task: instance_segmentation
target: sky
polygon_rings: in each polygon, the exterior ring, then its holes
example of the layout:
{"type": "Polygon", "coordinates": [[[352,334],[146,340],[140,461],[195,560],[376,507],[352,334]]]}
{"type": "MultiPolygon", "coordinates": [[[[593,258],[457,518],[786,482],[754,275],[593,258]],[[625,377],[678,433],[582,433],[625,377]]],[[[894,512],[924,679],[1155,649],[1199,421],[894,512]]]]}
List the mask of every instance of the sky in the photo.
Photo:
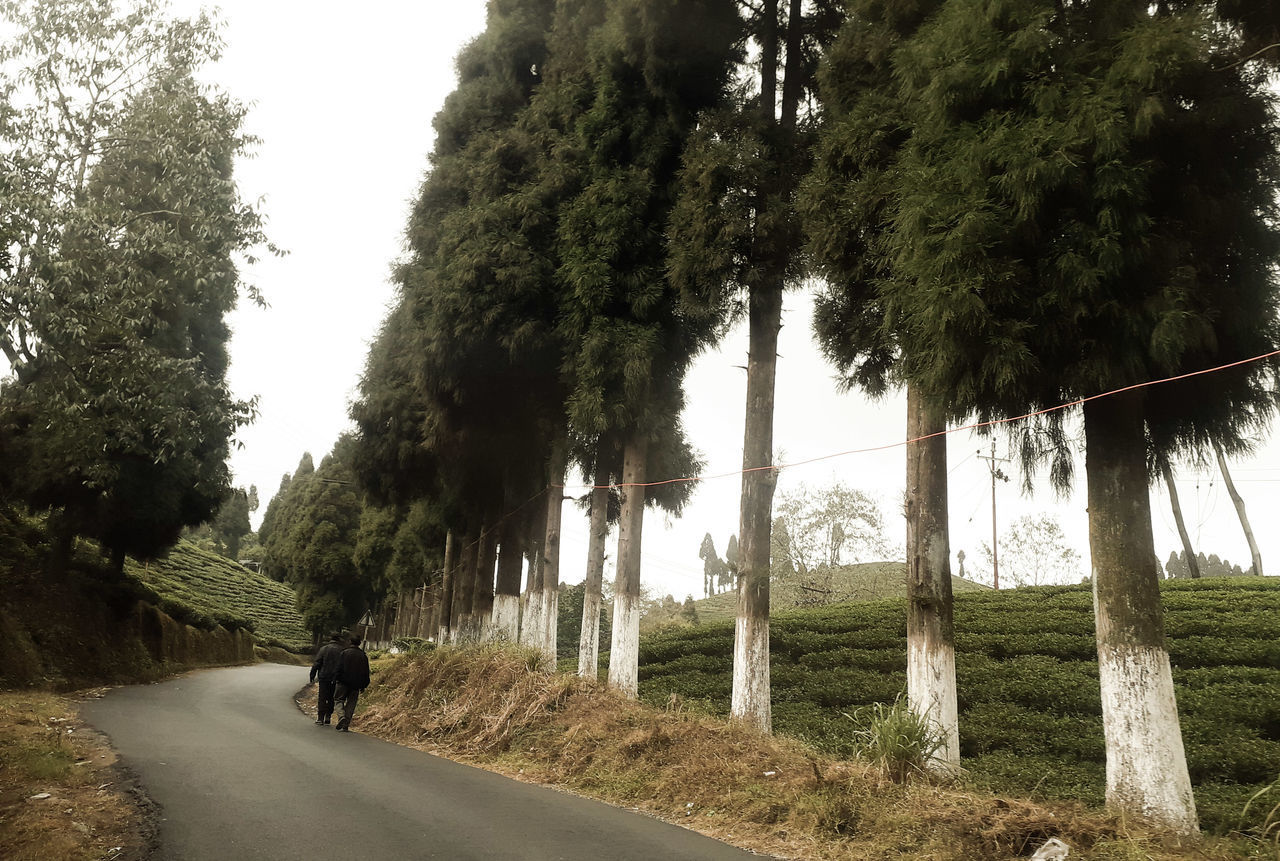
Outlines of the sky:
{"type": "MultiPolygon", "coordinates": [[[[333,2],[329,0],[225,0],[220,6],[228,48],[206,77],[251,107],[246,130],[262,139],[253,158],[238,165],[237,178],[245,199],[260,200],[271,240],[289,253],[244,267],[245,279],[262,289],[271,308],[264,310],[245,302],[232,318],[230,383],[238,396],[258,398],[258,419],[240,432],[231,464],[237,486],[257,485],[262,502],[255,526],[284,474],[293,472],[305,451],[319,461],[349,424],[347,414],[368,350],[392,299],[390,268],[403,251],[402,234],[433,143],[431,120],[455,85],[454,57],[484,26],[483,0],[333,2]]],[[[787,296],[779,352],[775,447],[780,464],[810,463],[782,469],[777,493],[795,493],[841,481],[880,500],[889,536],[898,542],[906,531],[900,512],[906,459],[902,446],[862,454],[848,452],[898,444],[905,435],[905,397],[898,394],[876,401],[841,391],[811,340],[811,296],[801,290],[787,296]]],[[[699,358],[688,375],[685,429],[707,461],[706,479],[678,521],[650,511],[644,523],[642,583],[659,595],[701,595],[700,541],[709,532],[721,554],[737,526],[745,392],[746,334],[740,326],[714,351],[699,358]]],[[[971,576],[991,533],[991,478],[985,460],[991,442],[963,430],[948,437],[952,553],[964,549],[971,576]]],[[[1248,567],[1249,554],[1237,516],[1215,469],[1178,466],[1178,488],[1194,547],[1248,567]]],[[[1280,448],[1263,439],[1256,456],[1233,464],[1233,475],[1245,500],[1265,565],[1280,573],[1280,537],[1271,526],[1280,512],[1280,448]]],[[[1042,475],[1027,496],[1016,479],[996,487],[996,510],[1001,528],[1018,517],[1044,513],[1055,517],[1087,566],[1087,524],[1082,455],[1076,460],[1081,487],[1067,499],[1057,499],[1042,475]]],[[[587,524],[576,508],[566,505],[562,539],[561,582],[580,583],[585,571],[587,524]]],[[[1163,561],[1179,545],[1165,492],[1152,490],[1156,552],[1163,561]]],[[[176,0],[173,11],[187,16],[206,4],[176,0]]],[[[1008,446],[997,436],[1000,457],[1008,446]]]]}

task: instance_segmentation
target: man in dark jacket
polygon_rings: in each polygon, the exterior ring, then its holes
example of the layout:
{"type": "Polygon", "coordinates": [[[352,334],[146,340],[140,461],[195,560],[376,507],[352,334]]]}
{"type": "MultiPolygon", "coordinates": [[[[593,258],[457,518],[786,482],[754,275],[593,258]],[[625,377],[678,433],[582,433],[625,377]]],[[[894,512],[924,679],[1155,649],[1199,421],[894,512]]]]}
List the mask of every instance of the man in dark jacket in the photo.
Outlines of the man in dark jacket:
{"type": "Polygon", "coordinates": [[[370,684],[370,671],[368,657],[360,647],[361,638],[356,635],[351,637],[351,644],[340,654],[336,679],[336,700],[342,704],[343,712],[337,726],[338,731],[348,732],[359,694],[370,684]]]}
{"type": "Polygon", "coordinates": [[[319,649],[310,671],[310,682],[319,681],[316,725],[328,725],[334,710],[335,685],[340,659],[345,644],[340,633],[335,632],[330,635],[330,641],[319,649]]]}

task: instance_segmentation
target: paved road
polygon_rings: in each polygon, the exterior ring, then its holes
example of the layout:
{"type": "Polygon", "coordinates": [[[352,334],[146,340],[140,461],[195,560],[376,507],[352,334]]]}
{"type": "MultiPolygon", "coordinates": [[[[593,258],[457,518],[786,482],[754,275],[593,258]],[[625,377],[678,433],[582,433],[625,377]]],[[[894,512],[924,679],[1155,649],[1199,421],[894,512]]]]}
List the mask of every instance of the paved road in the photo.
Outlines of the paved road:
{"type": "Polygon", "coordinates": [[[525,784],[367,736],[316,726],[292,704],[291,696],[306,680],[307,669],[265,664],[250,667],[204,671],[160,684],[121,688],[82,706],[88,723],[106,733],[161,810],[161,858],[182,861],[314,860],[330,856],[396,861],[423,859],[554,861],[732,860],[758,857],[663,822],[548,789],[525,784]]]}

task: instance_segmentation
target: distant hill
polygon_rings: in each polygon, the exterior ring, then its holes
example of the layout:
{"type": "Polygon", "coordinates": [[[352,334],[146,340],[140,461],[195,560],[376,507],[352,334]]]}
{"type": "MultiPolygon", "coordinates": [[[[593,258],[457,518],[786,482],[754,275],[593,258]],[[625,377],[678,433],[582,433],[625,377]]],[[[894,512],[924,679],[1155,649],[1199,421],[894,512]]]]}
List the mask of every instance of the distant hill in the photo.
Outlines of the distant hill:
{"type": "Polygon", "coordinates": [[[126,561],[126,574],[160,596],[162,609],[175,604],[217,622],[247,622],[259,641],[297,651],[310,649],[311,641],[296,606],[294,591],[287,585],[279,583],[221,556],[182,540],[165,558],[148,563],[126,561]]]}
{"type": "MultiPolygon", "coordinates": [[[[871,601],[906,597],[906,563],[886,561],[854,564],[812,574],[802,584],[798,577],[777,579],[771,584],[770,595],[771,612],[855,601],[871,601]]],[[[730,591],[695,601],[699,621],[708,622],[736,618],[736,592],[730,591]]],[[[989,591],[991,587],[953,576],[952,585],[954,593],[989,591]]]]}

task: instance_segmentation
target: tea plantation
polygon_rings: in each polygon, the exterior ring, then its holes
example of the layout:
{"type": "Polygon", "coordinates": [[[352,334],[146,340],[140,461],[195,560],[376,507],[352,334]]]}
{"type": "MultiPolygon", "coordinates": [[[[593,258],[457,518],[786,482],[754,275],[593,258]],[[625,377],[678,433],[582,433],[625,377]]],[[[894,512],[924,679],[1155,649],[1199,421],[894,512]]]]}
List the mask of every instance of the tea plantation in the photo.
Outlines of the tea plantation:
{"type": "Polygon", "coordinates": [[[221,556],[201,549],[185,541],[179,543],[165,558],[144,565],[130,560],[126,564],[126,573],[156,594],[161,608],[171,615],[184,621],[215,622],[229,626],[250,628],[261,642],[296,651],[310,650],[311,638],[303,626],[291,588],[247,569],[221,556]]]}
{"type": "MultiPolygon", "coordinates": [[[[1091,597],[1087,585],[965,593],[956,596],[957,679],[963,763],[975,783],[998,790],[1044,797],[1066,797],[1100,805],[1104,799],[1105,759],[1091,597]]],[[[1258,822],[1280,798],[1280,782],[1242,821],[1242,810],[1252,795],[1280,779],[1280,578],[1245,577],[1171,581],[1162,584],[1168,639],[1184,739],[1202,823],[1207,830],[1224,831],[1258,822]]],[[[774,613],[771,626],[774,731],[800,738],[832,754],[850,755],[853,725],[847,715],[872,702],[891,702],[905,690],[905,601],[884,600],[774,613]]],[[[651,704],[662,704],[672,693],[722,715],[729,711],[733,623],[716,622],[693,627],[669,629],[642,638],[640,649],[640,695],[651,704]]]]}

